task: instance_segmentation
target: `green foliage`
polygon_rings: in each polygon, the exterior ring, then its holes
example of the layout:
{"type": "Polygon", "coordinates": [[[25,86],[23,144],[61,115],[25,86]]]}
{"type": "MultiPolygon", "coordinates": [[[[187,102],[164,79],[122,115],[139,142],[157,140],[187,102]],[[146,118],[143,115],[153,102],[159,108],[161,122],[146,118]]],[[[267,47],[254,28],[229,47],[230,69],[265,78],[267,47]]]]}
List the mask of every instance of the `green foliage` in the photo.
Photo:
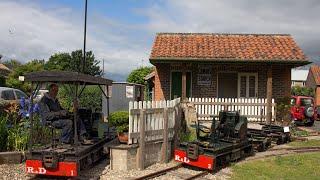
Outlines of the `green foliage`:
{"type": "Polygon", "coordinates": [[[126,111],[118,111],[110,114],[108,121],[110,126],[115,127],[118,133],[124,132],[128,132],[129,128],[129,113],[126,111]]]}
{"type": "Polygon", "coordinates": [[[291,106],[290,102],[291,98],[289,97],[282,97],[284,98],[279,98],[276,103],[277,103],[276,110],[277,110],[276,113],[277,121],[280,122],[284,123],[284,125],[288,125],[291,121],[290,114],[290,110],[291,106]]]}
{"type": "MultiPolygon", "coordinates": [[[[83,107],[90,108],[94,111],[101,111],[102,109],[102,101],[101,96],[102,98],[102,93],[98,86],[87,86],[82,93],[81,98],[80,96],[79,103],[80,107],[83,107]]],[[[69,95],[68,90],[70,88],[67,88],[63,86],[62,85],[59,89],[58,98],[60,103],[63,108],[68,110],[71,111],[72,111],[72,103],[73,101],[72,96],[69,95]]]]}
{"type": "Polygon", "coordinates": [[[295,86],[291,88],[291,93],[292,95],[303,96],[312,96],[312,97],[314,96],[314,92],[313,88],[303,87],[297,86],[295,86]]]}
{"type": "Polygon", "coordinates": [[[0,85],[1,87],[6,86],[6,81],[5,77],[4,77],[0,75],[0,85]]]}
{"type": "Polygon", "coordinates": [[[71,59],[71,57],[69,53],[54,53],[49,59],[45,65],[45,69],[48,70],[61,70],[59,71],[67,70],[68,68],[68,64],[72,62],[71,59]]]}
{"type": "Polygon", "coordinates": [[[84,90],[81,97],[80,98],[80,106],[83,107],[89,107],[94,111],[101,112],[102,110],[102,93],[99,87],[97,86],[87,86],[84,90]]]}
{"type": "Polygon", "coordinates": [[[180,132],[180,141],[183,142],[191,142],[196,140],[197,138],[196,130],[193,128],[188,128],[190,129],[185,132],[180,132]]]}
{"type": "Polygon", "coordinates": [[[17,60],[13,59],[9,60],[8,60],[2,63],[5,65],[5,66],[12,70],[14,70],[18,67],[22,65],[22,63],[17,60]]]}
{"type": "Polygon", "coordinates": [[[44,70],[44,60],[33,60],[23,65],[21,65],[15,68],[13,72],[10,73],[6,82],[9,87],[20,89],[25,92],[29,92],[31,91],[31,87],[30,83],[19,81],[18,78],[19,76],[23,76],[28,73],[33,72],[41,71],[44,70]]]}
{"type": "Polygon", "coordinates": [[[0,151],[4,151],[7,150],[7,139],[8,133],[7,122],[6,117],[2,116],[0,118],[0,151]]]}
{"type": "Polygon", "coordinates": [[[141,67],[139,68],[138,68],[132,71],[129,75],[127,79],[128,82],[133,83],[141,84],[145,84],[144,77],[152,72],[153,68],[151,67],[141,67]]]}
{"type": "Polygon", "coordinates": [[[12,151],[25,151],[27,147],[29,136],[29,132],[22,123],[20,124],[16,124],[8,130],[7,145],[7,150],[12,151]]]}
{"type": "MultiPolygon", "coordinates": [[[[82,50],[77,50],[70,53],[57,53],[51,56],[45,66],[46,71],[47,70],[62,70],[67,71],[82,72],[82,68],[83,54],[82,50]]],[[[97,76],[102,74],[102,70],[101,72],[99,65],[99,62],[95,57],[92,51],[88,51],[90,52],[86,52],[86,57],[85,72],[83,73],[88,74],[93,76],[97,76]]]]}

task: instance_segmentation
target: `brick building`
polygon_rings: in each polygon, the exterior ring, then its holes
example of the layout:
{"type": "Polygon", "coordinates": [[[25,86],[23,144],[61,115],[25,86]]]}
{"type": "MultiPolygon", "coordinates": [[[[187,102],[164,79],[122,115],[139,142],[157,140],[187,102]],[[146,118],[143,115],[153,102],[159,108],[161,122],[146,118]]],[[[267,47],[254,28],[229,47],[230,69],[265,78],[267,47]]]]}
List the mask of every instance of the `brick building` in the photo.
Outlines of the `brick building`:
{"type": "Polygon", "coordinates": [[[302,51],[298,46],[290,35],[278,34],[222,34],[200,33],[158,33],[155,38],[150,57],[150,62],[155,66],[154,87],[154,100],[172,99],[178,97],[197,97],[242,98],[250,98],[255,97],[264,98],[268,97],[271,103],[271,97],[276,99],[280,97],[290,96],[291,82],[291,69],[300,66],[305,65],[310,63],[302,51]]]}
{"type": "Polygon", "coordinates": [[[313,88],[315,93],[315,100],[316,106],[320,106],[320,66],[316,65],[312,65],[309,70],[309,71],[306,82],[306,87],[313,88]]]}

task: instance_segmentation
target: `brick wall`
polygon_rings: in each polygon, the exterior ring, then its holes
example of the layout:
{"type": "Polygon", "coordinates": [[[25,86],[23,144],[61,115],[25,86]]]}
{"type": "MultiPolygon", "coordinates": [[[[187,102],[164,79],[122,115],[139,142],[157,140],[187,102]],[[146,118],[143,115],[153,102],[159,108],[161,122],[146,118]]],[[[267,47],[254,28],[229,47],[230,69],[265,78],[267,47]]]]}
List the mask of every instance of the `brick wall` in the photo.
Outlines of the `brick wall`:
{"type": "MultiPolygon", "coordinates": [[[[192,71],[192,97],[198,98],[201,97],[217,97],[217,78],[219,72],[229,72],[252,73],[258,73],[258,98],[266,98],[267,72],[268,65],[246,64],[241,65],[227,64],[206,64],[212,67],[212,77],[210,85],[198,85],[197,81],[198,69],[198,64],[188,64],[186,68],[192,71]]],[[[179,66],[179,64],[156,64],[155,87],[155,100],[170,99],[170,72],[173,70],[181,70],[182,66],[179,66]]],[[[273,66],[273,97],[276,98],[287,96],[290,96],[291,86],[291,67],[283,66],[273,66]]]]}

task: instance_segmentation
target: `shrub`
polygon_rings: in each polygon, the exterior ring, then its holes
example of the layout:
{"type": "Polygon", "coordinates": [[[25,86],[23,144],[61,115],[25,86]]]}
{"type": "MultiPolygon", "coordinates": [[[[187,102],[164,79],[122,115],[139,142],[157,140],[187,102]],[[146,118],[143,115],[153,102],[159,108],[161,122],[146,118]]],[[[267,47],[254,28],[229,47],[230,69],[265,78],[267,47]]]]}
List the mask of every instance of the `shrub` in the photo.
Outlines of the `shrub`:
{"type": "Polygon", "coordinates": [[[1,116],[0,119],[0,151],[6,151],[7,149],[7,139],[8,133],[7,122],[6,118],[7,119],[5,116],[1,116]]]}
{"type": "Polygon", "coordinates": [[[286,125],[290,124],[291,120],[290,115],[290,110],[291,106],[290,102],[291,98],[289,97],[282,97],[284,98],[280,98],[277,100],[276,113],[276,118],[278,122],[284,125],[286,125]]]}
{"type": "Polygon", "coordinates": [[[111,113],[108,120],[109,120],[109,125],[115,127],[118,133],[124,132],[128,132],[129,128],[129,113],[126,111],[119,111],[111,113]]]}

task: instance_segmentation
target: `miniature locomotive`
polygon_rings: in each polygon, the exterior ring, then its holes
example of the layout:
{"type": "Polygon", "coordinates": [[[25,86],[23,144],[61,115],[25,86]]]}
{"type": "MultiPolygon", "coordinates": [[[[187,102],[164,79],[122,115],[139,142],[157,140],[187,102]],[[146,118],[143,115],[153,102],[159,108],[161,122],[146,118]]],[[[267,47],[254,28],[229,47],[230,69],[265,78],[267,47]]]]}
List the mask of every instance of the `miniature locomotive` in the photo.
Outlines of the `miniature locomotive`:
{"type": "Polygon", "coordinates": [[[253,153],[253,149],[251,140],[247,136],[247,118],[239,115],[237,111],[221,111],[218,117],[213,117],[211,128],[207,128],[197,123],[197,139],[192,142],[182,142],[175,150],[174,155],[175,161],[182,162],[182,163],[201,168],[211,170],[215,170],[226,165],[230,162],[235,161],[242,158],[250,155],[253,153]],[[216,118],[220,119],[217,122],[216,118]]]}

